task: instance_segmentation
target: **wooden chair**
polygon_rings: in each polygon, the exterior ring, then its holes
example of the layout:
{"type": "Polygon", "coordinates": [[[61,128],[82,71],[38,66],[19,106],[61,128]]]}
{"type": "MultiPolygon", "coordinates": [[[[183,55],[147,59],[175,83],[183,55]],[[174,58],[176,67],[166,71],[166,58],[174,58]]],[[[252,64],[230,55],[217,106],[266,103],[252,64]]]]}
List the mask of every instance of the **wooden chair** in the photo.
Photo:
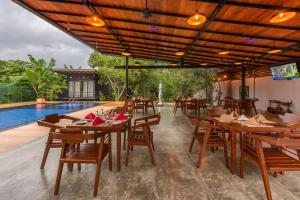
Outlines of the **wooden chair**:
{"type": "Polygon", "coordinates": [[[207,114],[207,100],[206,99],[203,99],[199,100],[199,115],[201,112],[201,108],[203,110],[203,114],[207,114]]]}
{"type": "Polygon", "coordinates": [[[152,108],[154,115],[155,113],[154,101],[152,100],[148,100],[150,101],[146,101],[145,104],[145,112],[147,115],[148,109],[148,108],[152,108]]]}
{"type": "Polygon", "coordinates": [[[198,100],[196,99],[190,99],[192,100],[188,100],[184,102],[184,113],[189,113],[190,110],[194,112],[194,114],[197,114],[198,106],[198,100]]]}
{"type": "Polygon", "coordinates": [[[153,115],[140,118],[135,119],[134,122],[134,126],[136,126],[141,123],[147,123],[149,128],[148,133],[149,131],[150,140],[152,144],[153,150],[154,152],[155,150],[153,139],[153,131],[151,130],[151,126],[158,125],[160,122],[161,117],[160,113],[153,115]]]}
{"type": "Polygon", "coordinates": [[[223,114],[229,114],[230,112],[229,110],[225,109],[223,108],[225,107],[216,106],[218,107],[212,107],[208,109],[207,108],[207,113],[209,117],[219,117],[223,114]]]}
{"type": "Polygon", "coordinates": [[[299,159],[300,153],[300,134],[290,134],[292,133],[290,128],[284,128],[273,127],[269,128],[248,128],[248,130],[242,130],[249,133],[243,135],[240,165],[240,176],[244,178],[244,163],[245,159],[251,161],[254,165],[259,167],[260,169],[266,194],[268,200],[271,200],[272,198],[271,190],[268,177],[267,172],[270,172],[276,174],[280,172],[291,171],[300,171],[300,163],[299,159]],[[291,150],[292,149],[297,151],[298,155],[294,154],[291,150]],[[267,146],[262,143],[266,143],[270,145],[270,147],[265,147],[267,146]],[[255,142],[249,143],[249,139],[255,142]]]}
{"type": "Polygon", "coordinates": [[[125,102],[123,108],[126,110],[124,111],[122,112],[132,113],[133,112],[134,102],[132,99],[125,99],[125,102]]]}
{"type": "Polygon", "coordinates": [[[133,106],[133,110],[137,113],[138,110],[142,110],[143,116],[145,113],[145,106],[144,102],[139,99],[135,99],[134,102],[133,106]]]}
{"type": "MultiPolygon", "coordinates": [[[[64,127],[61,126],[56,123],[58,123],[63,119],[71,120],[73,122],[80,120],[80,119],[73,117],[65,115],[54,114],[48,115],[44,118],[44,119],[36,121],[39,126],[47,127],[50,128],[50,132],[54,132],[64,127]]],[[[44,169],[45,164],[47,159],[50,148],[60,148],[62,144],[61,141],[55,140],[49,137],[49,134],[48,136],[45,149],[44,152],[41,164],[40,169],[44,169]]]]}
{"type": "Polygon", "coordinates": [[[180,99],[174,99],[175,102],[173,112],[175,116],[176,113],[178,108],[180,108],[182,111],[183,113],[184,105],[184,100],[180,99]]]}
{"type": "Polygon", "coordinates": [[[229,168],[228,164],[227,149],[227,145],[225,131],[220,127],[216,125],[211,121],[207,119],[199,118],[194,118],[190,116],[188,116],[192,124],[195,125],[195,129],[193,133],[193,137],[190,145],[189,152],[193,151],[192,150],[195,139],[197,140],[201,147],[200,150],[197,163],[196,165],[198,169],[199,168],[202,160],[208,147],[211,147],[214,153],[214,148],[222,147],[224,148],[224,152],[225,164],[227,168],[229,168]]]}
{"type": "Polygon", "coordinates": [[[112,170],[111,133],[109,132],[103,132],[99,133],[100,143],[92,144],[94,143],[82,143],[86,140],[92,139],[95,137],[94,134],[83,134],[81,129],[62,128],[60,132],[51,132],[49,136],[53,139],[60,140],[62,141],[62,148],[59,163],[57,174],[55,187],[54,194],[57,195],[59,191],[60,184],[63,168],[65,163],[73,165],[74,163],[81,164],[81,163],[90,164],[88,163],[96,164],[96,171],[94,187],[93,196],[97,196],[98,186],[99,185],[100,173],[102,162],[107,155],[109,155],[109,169],[112,170]],[[75,148],[70,148],[75,145],[79,146],[75,148]]]}
{"type": "Polygon", "coordinates": [[[153,147],[150,138],[150,134],[149,132],[150,128],[148,123],[140,123],[140,124],[133,126],[131,129],[128,133],[128,140],[127,149],[126,160],[125,165],[127,166],[128,165],[129,151],[129,150],[133,148],[134,144],[135,145],[147,146],[150,154],[152,164],[155,165],[155,162],[153,152],[153,147]]]}

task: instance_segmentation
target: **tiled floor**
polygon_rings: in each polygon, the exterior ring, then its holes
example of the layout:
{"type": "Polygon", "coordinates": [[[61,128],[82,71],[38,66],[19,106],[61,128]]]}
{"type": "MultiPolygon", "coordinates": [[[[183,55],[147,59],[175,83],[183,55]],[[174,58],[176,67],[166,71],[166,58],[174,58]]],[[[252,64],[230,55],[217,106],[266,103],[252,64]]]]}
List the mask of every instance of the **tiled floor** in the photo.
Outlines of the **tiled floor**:
{"type": "MultiPolygon", "coordinates": [[[[246,161],[245,179],[232,175],[224,165],[223,151],[219,150],[215,153],[208,151],[200,170],[195,165],[199,149],[196,144],[192,153],[188,152],[192,129],[185,117],[180,112],[174,117],[169,106],[161,109],[162,117],[161,124],[153,129],[154,133],[156,152],[155,151],[156,167],[152,166],[147,149],[142,147],[135,147],[130,156],[128,168],[124,166],[125,151],[122,152],[122,168],[120,173],[116,172],[115,163],[112,173],[108,169],[108,160],[105,160],[101,173],[100,182],[97,199],[110,199],[114,200],[125,199],[136,199],[140,200],[165,199],[186,200],[197,199],[204,200],[233,199],[240,200],[247,199],[256,200],[265,198],[264,191],[259,170],[246,161]]],[[[53,192],[58,162],[59,153],[58,149],[51,151],[44,170],[39,169],[42,154],[44,147],[45,137],[34,141],[4,153],[0,154],[0,200],[17,199],[28,200],[39,199],[92,199],[92,192],[94,180],[95,166],[91,165],[84,165],[80,173],[75,169],[71,174],[64,169],[59,195],[54,197],[53,192]]],[[[293,200],[300,199],[300,173],[294,172],[289,172],[276,178],[269,176],[274,199],[281,200],[293,200]]],[[[113,162],[116,156],[113,152],[113,162]]]]}

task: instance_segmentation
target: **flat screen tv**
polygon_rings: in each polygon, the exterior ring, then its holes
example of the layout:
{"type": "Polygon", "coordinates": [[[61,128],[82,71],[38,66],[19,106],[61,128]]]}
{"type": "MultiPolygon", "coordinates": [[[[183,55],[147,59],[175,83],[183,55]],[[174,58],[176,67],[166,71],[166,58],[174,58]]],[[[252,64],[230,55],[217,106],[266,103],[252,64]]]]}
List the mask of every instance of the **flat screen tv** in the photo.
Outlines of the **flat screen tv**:
{"type": "Polygon", "coordinates": [[[292,62],[294,63],[283,64],[285,65],[276,66],[271,68],[272,75],[272,79],[275,80],[288,80],[300,77],[297,64],[296,62],[292,62]]]}

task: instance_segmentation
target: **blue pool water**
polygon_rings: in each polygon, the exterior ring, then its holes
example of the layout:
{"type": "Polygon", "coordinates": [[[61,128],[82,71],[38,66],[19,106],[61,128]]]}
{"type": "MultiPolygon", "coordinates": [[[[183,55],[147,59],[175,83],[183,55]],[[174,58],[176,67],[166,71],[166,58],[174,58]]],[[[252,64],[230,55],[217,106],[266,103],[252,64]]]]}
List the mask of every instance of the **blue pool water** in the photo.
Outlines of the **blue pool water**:
{"type": "Polygon", "coordinates": [[[33,122],[40,119],[44,118],[47,115],[56,113],[61,114],[73,112],[98,105],[98,103],[92,102],[80,102],[76,103],[60,103],[52,104],[23,106],[19,107],[0,109],[0,131],[10,128],[16,127],[27,123],[33,122]]]}

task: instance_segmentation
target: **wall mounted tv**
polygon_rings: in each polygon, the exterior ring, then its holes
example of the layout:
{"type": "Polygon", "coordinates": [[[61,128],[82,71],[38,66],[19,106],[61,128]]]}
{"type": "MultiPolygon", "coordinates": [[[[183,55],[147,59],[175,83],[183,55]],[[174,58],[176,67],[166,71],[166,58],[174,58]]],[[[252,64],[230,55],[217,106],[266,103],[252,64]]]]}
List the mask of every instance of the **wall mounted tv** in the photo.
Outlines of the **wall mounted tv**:
{"type": "Polygon", "coordinates": [[[286,64],[284,64],[279,66],[271,67],[272,77],[273,80],[290,80],[295,78],[299,78],[300,77],[299,72],[299,68],[298,63],[294,62],[286,64]]]}

